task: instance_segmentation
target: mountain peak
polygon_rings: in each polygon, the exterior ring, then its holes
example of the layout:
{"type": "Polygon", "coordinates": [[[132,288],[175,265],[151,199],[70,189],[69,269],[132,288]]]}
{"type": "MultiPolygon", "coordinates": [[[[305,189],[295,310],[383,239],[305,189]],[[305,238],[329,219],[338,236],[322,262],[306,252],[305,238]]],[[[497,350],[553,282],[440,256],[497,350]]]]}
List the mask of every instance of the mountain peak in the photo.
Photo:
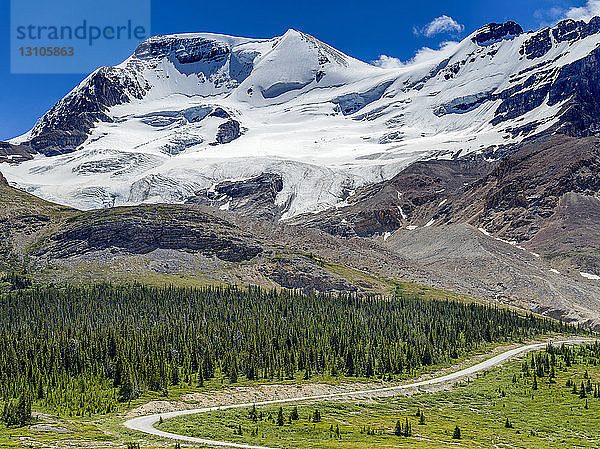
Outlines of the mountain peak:
{"type": "Polygon", "coordinates": [[[290,28],[286,30],[286,31],[282,36],[282,37],[286,36],[301,35],[306,34],[292,28],[290,28]]]}

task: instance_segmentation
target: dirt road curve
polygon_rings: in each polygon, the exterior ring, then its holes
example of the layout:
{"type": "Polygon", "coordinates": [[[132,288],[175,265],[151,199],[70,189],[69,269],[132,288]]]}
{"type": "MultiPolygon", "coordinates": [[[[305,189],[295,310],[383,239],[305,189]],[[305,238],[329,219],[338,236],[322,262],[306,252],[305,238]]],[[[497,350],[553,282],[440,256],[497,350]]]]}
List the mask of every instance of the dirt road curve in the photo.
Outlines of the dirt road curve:
{"type": "MultiPolygon", "coordinates": [[[[450,381],[457,381],[462,378],[468,377],[476,373],[496,366],[518,355],[534,350],[543,349],[548,343],[541,343],[522,346],[502,353],[475,365],[446,375],[412,383],[390,387],[366,390],[358,390],[339,393],[274,400],[251,403],[241,403],[212,407],[177,411],[138,417],[129,420],[124,423],[125,427],[156,436],[194,443],[220,447],[228,447],[250,449],[275,449],[262,446],[257,446],[205,439],[175,434],[158,430],[154,426],[160,418],[167,419],[180,416],[203,413],[220,410],[251,407],[252,405],[261,406],[277,404],[325,400],[343,397],[351,397],[368,395],[372,397],[380,393],[410,389],[417,387],[443,383],[450,381]]],[[[596,340],[575,339],[553,342],[554,345],[567,344],[579,344],[596,340]]]]}

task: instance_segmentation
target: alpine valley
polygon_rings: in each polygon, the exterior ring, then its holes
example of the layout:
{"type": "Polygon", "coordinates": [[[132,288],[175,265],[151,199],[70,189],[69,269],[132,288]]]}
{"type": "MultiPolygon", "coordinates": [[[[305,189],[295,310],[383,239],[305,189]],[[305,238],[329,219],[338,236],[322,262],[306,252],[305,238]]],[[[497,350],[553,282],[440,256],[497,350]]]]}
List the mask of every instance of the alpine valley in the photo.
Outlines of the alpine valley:
{"type": "Polygon", "coordinates": [[[144,41],[123,64],[97,69],[38,120],[29,133],[0,144],[0,205],[3,264],[22,264],[40,279],[51,281],[141,280],[163,282],[251,284],[320,291],[382,292],[401,282],[404,287],[447,297],[458,294],[515,307],[600,329],[600,17],[585,21],[565,20],[550,28],[527,32],[514,22],[487,24],[458,43],[449,44],[398,68],[382,68],[352,58],[309,35],[293,29],[273,39],[253,39],[203,33],[156,36],[144,41]]]}

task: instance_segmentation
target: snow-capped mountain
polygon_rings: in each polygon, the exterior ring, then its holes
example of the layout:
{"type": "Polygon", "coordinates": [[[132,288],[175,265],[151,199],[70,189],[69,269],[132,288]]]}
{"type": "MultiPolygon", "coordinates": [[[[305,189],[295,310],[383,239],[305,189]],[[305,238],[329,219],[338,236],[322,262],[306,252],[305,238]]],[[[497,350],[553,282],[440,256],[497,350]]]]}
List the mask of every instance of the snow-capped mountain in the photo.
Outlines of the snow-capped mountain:
{"type": "Polygon", "coordinates": [[[132,56],[118,66],[99,68],[43,116],[29,133],[0,145],[0,169],[12,183],[46,199],[86,209],[119,204],[194,201],[200,191],[223,209],[229,208],[232,200],[222,183],[268,178],[279,217],[286,218],[343,204],[352,191],[364,185],[389,179],[414,161],[433,158],[454,158],[475,152],[490,152],[547,133],[559,132],[578,137],[600,133],[600,18],[593,18],[589,23],[567,20],[552,28],[526,33],[514,22],[486,25],[459,43],[433,53],[429,59],[389,70],[358,61],[304,33],[293,30],[273,39],[251,39],[212,34],[184,34],[152,37],[140,45],[132,56]]]}

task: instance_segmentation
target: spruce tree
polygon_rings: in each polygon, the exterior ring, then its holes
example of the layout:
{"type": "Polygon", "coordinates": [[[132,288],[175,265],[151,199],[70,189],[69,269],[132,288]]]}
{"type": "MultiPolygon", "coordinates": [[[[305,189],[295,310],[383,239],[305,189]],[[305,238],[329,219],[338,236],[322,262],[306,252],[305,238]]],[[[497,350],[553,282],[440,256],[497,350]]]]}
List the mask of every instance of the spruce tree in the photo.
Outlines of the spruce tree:
{"type": "Polygon", "coordinates": [[[312,419],[313,422],[316,423],[320,422],[321,420],[321,414],[319,410],[317,409],[315,409],[312,419]]]}
{"type": "Polygon", "coordinates": [[[299,419],[298,408],[295,406],[292,410],[290,414],[290,419],[293,420],[297,420],[299,419]]]}
{"type": "Polygon", "coordinates": [[[402,424],[400,420],[397,420],[396,425],[394,430],[394,434],[397,436],[402,436],[404,432],[402,424]]]}
{"type": "Polygon", "coordinates": [[[461,439],[461,431],[458,425],[456,425],[456,426],[453,433],[453,439],[461,439]]]}

